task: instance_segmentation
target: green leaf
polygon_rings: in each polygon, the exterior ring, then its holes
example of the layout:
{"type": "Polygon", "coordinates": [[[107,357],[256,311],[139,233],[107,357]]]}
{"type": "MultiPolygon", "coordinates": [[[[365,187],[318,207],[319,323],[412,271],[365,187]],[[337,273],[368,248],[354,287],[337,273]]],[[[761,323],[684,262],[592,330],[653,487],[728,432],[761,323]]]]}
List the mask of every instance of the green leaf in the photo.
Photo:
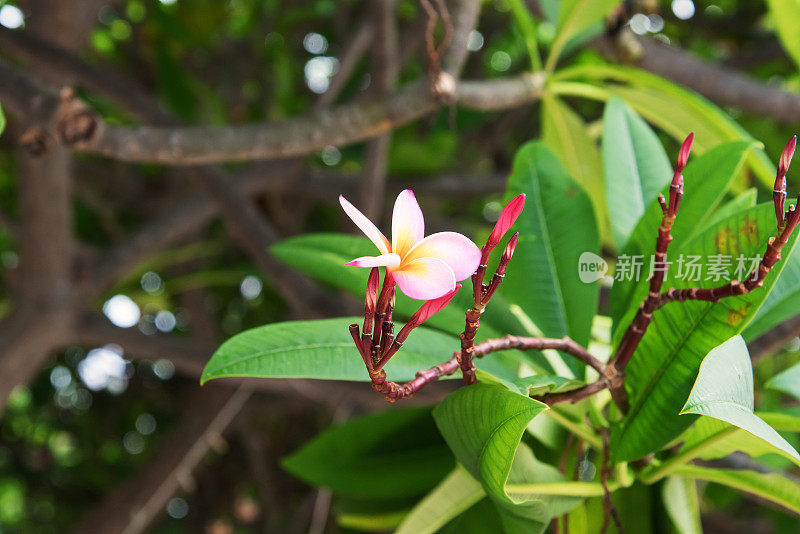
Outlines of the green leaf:
{"type": "Polygon", "coordinates": [[[505,487],[519,442],[527,426],[536,416],[548,407],[544,404],[499,385],[480,383],[461,388],[448,396],[433,412],[439,430],[458,460],[472,476],[481,481],[487,492],[493,495],[505,496],[505,487]]]}
{"type": "Polygon", "coordinates": [[[530,398],[514,392],[499,384],[480,383],[457,390],[434,409],[434,418],[441,433],[458,460],[481,484],[496,506],[507,534],[544,531],[551,517],[565,513],[579,502],[578,498],[535,494],[508,494],[505,486],[525,484],[533,481],[550,482],[563,482],[563,476],[553,467],[536,460],[528,447],[520,443],[523,433],[532,420],[548,407],[530,398]]]}
{"type": "MultiPolygon", "coordinates": [[[[659,449],[691,424],[693,418],[677,415],[689,394],[703,358],[714,348],[743,329],[764,301],[783,267],[780,261],[765,278],[763,286],[746,295],[723,299],[717,304],[698,301],[668,304],[654,313],[652,322],[626,369],[626,385],[630,398],[630,409],[625,419],[612,430],[611,441],[612,451],[618,461],[633,460],[659,449]]],[[[715,254],[730,254],[734,259],[727,273],[728,279],[735,278],[736,257],[740,254],[747,258],[763,254],[768,238],[775,232],[774,209],[770,202],[732,216],[705,230],[670,255],[673,260],[681,254],[708,257],[715,254]]],[[[668,287],[691,287],[699,282],[681,279],[668,279],[668,287]]],[[[796,234],[791,237],[784,250],[789,254],[796,240],[796,234]]],[[[712,287],[725,282],[700,282],[702,286],[712,287]]]]}
{"type": "Polygon", "coordinates": [[[547,71],[553,70],[562,51],[571,38],[603,20],[620,1],[616,0],[562,0],[559,5],[559,12],[556,37],[552,45],[546,66],[547,71]]]}
{"type": "Polygon", "coordinates": [[[439,531],[439,534],[484,534],[489,532],[496,533],[502,532],[503,526],[496,507],[490,498],[485,498],[480,501],[471,507],[464,513],[455,518],[439,531]]]}
{"type": "Polygon", "coordinates": [[[593,318],[596,312],[599,289],[598,283],[585,284],[578,277],[579,258],[583,252],[599,253],[599,244],[591,205],[584,191],[570,179],[549,149],[541,141],[523,145],[516,155],[507,193],[508,197],[523,193],[527,195],[526,206],[515,226],[520,232],[519,243],[501,289],[503,295],[510,303],[518,305],[532,320],[546,337],[561,337],[568,335],[581,344],[588,343],[593,318]]]}
{"type": "Polygon", "coordinates": [[[731,216],[738,212],[751,208],[757,204],[757,188],[749,188],[728,202],[724,204],[714,211],[705,225],[709,226],[723,219],[731,216]]]}
{"type": "MultiPolygon", "coordinates": [[[[723,144],[690,161],[684,171],[684,194],[680,204],[680,209],[672,230],[673,242],[669,245],[668,260],[678,257],[678,249],[699,232],[708,228],[711,217],[744,163],[748,151],[754,143],[739,141],[723,144]]],[[[616,345],[622,332],[621,325],[627,326],[647,293],[649,284],[647,275],[643,274],[638,280],[615,280],[610,297],[612,318],[614,322],[616,345]]],[[[661,223],[662,211],[657,200],[653,200],[631,235],[622,253],[629,256],[640,255],[646,260],[643,270],[649,266],[649,258],[654,254],[658,227],[661,223]]]]}
{"type": "MultiPolygon", "coordinates": [[[[711,460],[723,458],[739,450],[755,458],[768,454],[779,454],[796,463],[797,459],[794,455],[779,448],[767,441],[735,425],[712,417],[702,416],[675,441],[682,442],[678,452],[658,465],[654,465],[643,470],[640,477],[643,482],[652,483],[675,470],[682,465],[694,459],[711,460]]],[[[773,428],[781,431],[796,432],[800,431],[800,418],[793,414],[777,412],[761,412],[756,415],[773,428]]]]}
{"type": "Polygon", "coordinates": [[[800,514],[800,485],[778,474],[765,474],[747,470],[735,470],[717,469],[687,465],[682,467],[676,472],[682,476],[709,481],[727,486],[762,498],[778,504],[795,513],[800,514]]]}
{"type": "Polygon", "coordinates": [[[703,361],[695,384],[681,414],[691,414],[704,415],[727,422],[745,430],[769,443],[790,456],[800,464],[800,454],[766,422],[754,414],[754,389],[752,367],[746,344],[741,336],[734,336],[710,352],[703,361]]]}
{"type": "Polygon", "coordinates": [[[746,340],[751,341],[787,320],[798,314],[798,303],[800,299],[800,249],[796,248],[789,253],[783,253],[785,266],[781,275],[767,299],[753,320],[748,326],[743,334],[746,340]]]}
{"type": "Polygon", "coordinates": [[[703,534],[700,517],[699,502],[695,481],[684,477],[670,476],[662,487],[663,502],[669,516],[678,534],[703,534]]]}
{"type": "Polygon", "coordinates": [[[606,105],[603,120],[602,152],[608,210],[615,241],[619,249],[622,249],[640,218],[662,190],[670,183],[672,172],[669,160],[657,137],[647,124],[629,107],[617,97],[612,97],[606,105]]]}
{"type": "Polygon", "coordinates": [[[800,400],[800,363],[798,363],[768,380],[765,387],[786,393],[800,400]]]}
{"type": "Polygon", "coordinates": [[[522,35],[531,61],[531,67],[532,71],[537,71],[541,70],[541,60],[539,53],[536,32],[536,22],[530,10],[523,0],[509,0],[508,4],[516,26],[522,35]]]}
{"type": "Polygon", "coordinates": [[[795,0],[767,0],[767,3],[772,21],[775,26],[776,32],[785,49],[795,62],[796,66],[800,66],[800,4],[795,0]]]}
{"type": "Polygon", "coordinates": [[[542,139],[553,151],[569,174],[589,195],[602,236],[610,235],[610,231],[606,206],[605,188],[603,183],[602,162],[595,141],[589,136],[587,127],[581,117],[559,99],[546,93],[542,100],[542,139]]]}
{"type": "Polygon", "coordinates": [[[4,130],[6,125],[6,119],[2,109],[2,107],[0,107],[0,133],[1,135],[4,130]]]}
{"type": "MultiPolygon", "coordinates": [[[[723,110],[703,97],[665,79],[640,69],[614,65],[602,65],[592,64],[563,69],[552,76],[548,87],[556,94],[576,96],[604,101],[614,96],[621,98],[646,120],[680,142],[691,132],[696,132],[692,151],[699,155],[726,141],[741,140],[752,142],[753,138],[723,110]],[[565,80],[583,80],[590,83],[570,82],[565,80]]],[[[757,150],[748,157],[748,163],[762,183],[772,189],[776,169],[763,150],[757,150]]]]}
{"type": "Polygon", "coordinates": [[[453,457],[438,433],[428,406],[390,410],[382,413],[356,418],[328,429],[298,451],[283,460],[283,466],[296,476],[312,485],[325,487],[342,496],[365,499],[388,499],[421,495],[442,480],[453,467],[453,457]]]}
{"type": "MultiPolygon", "coordinates": [[[[216,378],[229,377],[302,378],[366,381],[368,377],[363,361],[354,345],[348,329],[349,324],[363,322],[363,318],[352,317],[307,321],[294,321],[265,325],[235,335],[220,346],[204,369],[200,383],[216,378]]],[[[411,380],[417,371],[429,368],[448,359],[454,350],[458,348],[458,340],[445,334],[421,327],[415,330],[404,344],[402,350],[385,365],[388,376],[394,380],[411,380]]]]}
{"type": "Polygon", "coordinates": [[[455,469],[443,480],[424,498],[420,501],[404,519],[394,534],[431,534],[437,531],[444,525],[482,499],[486,494],[481,485],[462,467],[457,465],[455,469]]]}

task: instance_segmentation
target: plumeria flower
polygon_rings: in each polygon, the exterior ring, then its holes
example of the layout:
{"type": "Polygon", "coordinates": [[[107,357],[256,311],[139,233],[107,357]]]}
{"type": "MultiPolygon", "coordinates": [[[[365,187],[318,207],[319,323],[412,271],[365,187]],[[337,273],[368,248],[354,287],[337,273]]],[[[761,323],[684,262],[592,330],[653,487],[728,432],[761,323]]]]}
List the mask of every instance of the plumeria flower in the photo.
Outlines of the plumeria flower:
{"type": "Polygon", "coordinates": [[[455,290],[456,283],[470,277],[477,269],[481,256],[481,250],[466,236],[453,232],[440,232],[424,237],[424,217],[412,191],[404,190],[397,196],[392,217],[392,238],[391,243],[372,222],[341,195],[339,199],[344,211],[377,247],[381,255],[360,257],[350,261],[347,265],[369,268],[383,266],[403,293],[414,299],[425,300],[435,299],[455,290]]]}

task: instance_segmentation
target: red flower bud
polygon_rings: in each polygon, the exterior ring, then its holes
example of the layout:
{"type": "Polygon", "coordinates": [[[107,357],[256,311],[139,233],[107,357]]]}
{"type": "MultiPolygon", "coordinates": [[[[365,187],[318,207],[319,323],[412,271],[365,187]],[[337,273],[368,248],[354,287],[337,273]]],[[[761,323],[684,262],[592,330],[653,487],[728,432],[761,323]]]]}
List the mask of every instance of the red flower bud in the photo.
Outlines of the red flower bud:
{"type": "Polygon", "coordinates": [[[518,243],[519,234],[517,231],[510,239],[506,246],[503,254],[499,263],[496,273],[501,276],[505,275],[506,268],[509,262],[512,257],[518,243]]]}
{"type": "Polygon", "coordinates": [[[687,162],[694,136],[694,132],[691,132],[684,141],[679,151],[678,160],[676,166],[675,172],[676,176],[683,172],[687,162]]]}
{"type": "MultiPolygon", "coordinates": [[[[781,155],[779,162],[777,174],[778,178],[783,179],[788,171],[788,169],[795,151],[797,138],[794,134],[791,139],[787,143],[781,155]]],[[[785,180],[783,183],[785,189],[785,180]]]]}
{"type": "Polygon", "coordinates": [[[526,198],[526,194],[520,194],[510,200],[503,209],[487,241],[487,248],[496,246],[500,241],[508,230],[515,222],[518,217],[523,210],[526,198]]]}
{"type": "Polygon", "coordinates": [[[366,288],[365,309],[365,313],[370,314],[374,314],[379,290],[379,269],[376,267],[371,269],[368,279],[366,288]]]}

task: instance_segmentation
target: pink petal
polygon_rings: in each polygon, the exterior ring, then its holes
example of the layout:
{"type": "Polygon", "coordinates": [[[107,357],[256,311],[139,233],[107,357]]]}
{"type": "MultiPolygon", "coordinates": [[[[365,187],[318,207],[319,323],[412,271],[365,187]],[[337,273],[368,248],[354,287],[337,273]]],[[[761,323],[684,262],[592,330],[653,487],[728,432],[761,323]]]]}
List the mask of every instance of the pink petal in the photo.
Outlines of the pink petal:
{"type": "Polygon", "coordinates": [[[378,256],[366,256],[357,258],[347,263],[348,266],[365,267],[370,268],[384,266],[389,268],[393,268],[399,266],[401,260],[399,255],[393,253],[389,253],[378,256]]]}
{"type": "Polygon", "coordinates": [[[438,298],[454,290],[456,284],[454,274],[451,268],[443,261],[435,258],[425,257],[404,264],[402,268],[394,270],[392,274],[400,290],[410,298],[422,300],[429,300],[438,298]]]}
{"type": "Polygon", "coordinates": [[[343,209],[348,216],[376,246],[383,255],[389,253],[389,241],[371,221],[340,194],[339,200],[343,209]]]}
{"type": "Polygon", "coordinates": [[[463,235],[455,232],[438,232],[425,238],[414,246],[404,258],[404,263],[427,257],[438,259],[445,262],[452,270],[456,281],[464,280],[473,274],[478,267],[481,256],[481,251],[470,239],[463,235]]]}
{"type": "Polygon", "coordinates": [[[404,190],[398,196],[394,206],[392,220],[392,251],[398,253],[402,257],[418,242],[422,240],[424,236],[424,218],[421,210],[412,191],[410,190],[404,190]]]}

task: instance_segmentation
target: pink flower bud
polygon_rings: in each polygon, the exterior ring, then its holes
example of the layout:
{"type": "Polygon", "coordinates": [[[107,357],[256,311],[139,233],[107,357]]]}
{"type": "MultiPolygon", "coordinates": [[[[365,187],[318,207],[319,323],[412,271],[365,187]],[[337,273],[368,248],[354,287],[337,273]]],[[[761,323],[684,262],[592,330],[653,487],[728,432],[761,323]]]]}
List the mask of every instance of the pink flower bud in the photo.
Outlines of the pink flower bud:
{"type": "Polygon", "coordinates": [[[492,248],[498,244],[508,230],[515,222],[518,217],[523,210],[526,198],[526,194],[520,194],[510,200],[503,209],[487,241],[487,248],[492,248]]]}

